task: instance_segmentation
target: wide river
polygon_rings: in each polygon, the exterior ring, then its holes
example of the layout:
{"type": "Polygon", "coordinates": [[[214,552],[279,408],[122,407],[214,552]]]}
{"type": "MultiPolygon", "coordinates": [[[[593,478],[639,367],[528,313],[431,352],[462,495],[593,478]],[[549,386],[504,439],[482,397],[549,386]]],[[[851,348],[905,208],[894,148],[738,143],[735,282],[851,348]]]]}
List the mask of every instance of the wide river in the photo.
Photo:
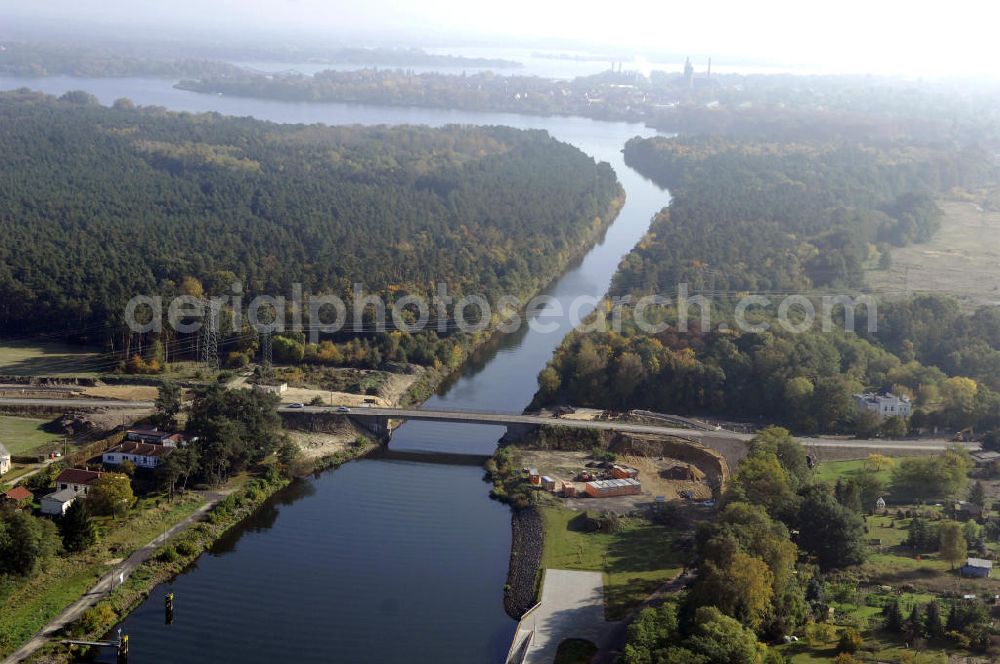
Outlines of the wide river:
{"type": "MultiPolygon", "coordinates": [[[[490,499],[480,467],[365,459],[295,484],[173,582],[160,587],[122,625],[130,635],[131,661],[138,664],[325,662],[385,664],[419,662],[467,664],[502,662],[516,626],[501,606],[511,539],[509,508],[490,499]],[[176,594],[176,615],[173,625],[164,625],[163,598],[168,591],[176,594]]],[[[578,296],[602,297],[619,262],[648,229],[652,215],[668,203],[670,195],[624,165],[621,150],[630,137],[654,133],[641,125],[566,118],[359,105],[288,103],[196,94],[174,89],[171,82],[151,79],[0,78],[0,90],[28,87],[54,94],[83,88],[108,105],[118,97],[180,111],[212,111],[285,123],[446,125],[456,123],[542,129],[613,167],[627,194],[626,204],[601,241],[547,290],[566,310],[578,296]]],[[[545,315],[556,331],[545,333],[527,329],[498,338],[482,350],[428,403],[427,407],[520,412],[533,398],[537,375],[570,327],[568,316],[545,315]]],[[[490,454],[504,430],[495,426],[407,423],[392,434],[392,449],[490,454]]]]}

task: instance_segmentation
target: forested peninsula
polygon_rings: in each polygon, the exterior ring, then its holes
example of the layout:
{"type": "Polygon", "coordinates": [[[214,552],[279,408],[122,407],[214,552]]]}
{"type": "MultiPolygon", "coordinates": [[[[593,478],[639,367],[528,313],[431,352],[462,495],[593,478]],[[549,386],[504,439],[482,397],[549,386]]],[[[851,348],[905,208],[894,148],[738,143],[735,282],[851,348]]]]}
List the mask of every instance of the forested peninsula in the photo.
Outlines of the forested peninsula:
{"type": "MultiPolygon", "coordinates": [[[[87,337],[81,341],[104,343],[120,334],[125,303],[136,294],[169,296],[192,291],[226,295],[232,282],[240,281],[247,299],[257,294],[288,295],[295,282],[311,293],[350,294],[354,281],[387,298],[433,293],[436,282],[447,282],[453,294],[530,295],[552,279],[608,225],[624,195],[611,168],[542,132],[496,127],[336,127],[274,124],[251,119],[169,112],[161,108],[137,108],[126,99],[105,108],[87,93],[73,92],[58,98],[21,90],[0,95],[0,226],[0,335],[63,332],[87,337]]],[[[450,359],[456,338],[442,339],[432,331],[396,359],[429,363],[450,359]]],[[[389,345],[388,334],[365,340],[373,346],[389,345]]],[[[399,356],[399,336],[391,344],[399,356]]]]}

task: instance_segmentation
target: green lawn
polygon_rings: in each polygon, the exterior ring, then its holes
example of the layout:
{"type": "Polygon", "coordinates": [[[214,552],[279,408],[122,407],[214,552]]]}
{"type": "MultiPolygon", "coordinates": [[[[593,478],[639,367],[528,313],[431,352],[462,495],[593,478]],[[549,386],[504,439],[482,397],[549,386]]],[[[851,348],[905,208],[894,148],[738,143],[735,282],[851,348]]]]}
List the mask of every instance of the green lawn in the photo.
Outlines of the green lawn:
{"type": "Polygon", "coordinates": [[[0,341],[0,375],[28,376],[33,375],[80,375],[91,376],[102,371],[111,371],[114,367],[114,361],[100,353],[88,348],[57,343],[34,341],[0,341]]]}
{"type": "Polygon", "coordinates": [[[893,458],[891,463],[883,466],[876,471],[867,459],[822,462],[816,467],[815,476],[817,481],[833,484],[840,478],[847,478],[860,473],[864,470],[872,470],[888,485],[893,467],[905,457],[893,458]]]}
{"type": "Polygon", "coordinates": [[[639,604],[658,587],[681,572],[683,567],[683,556],[675,550],[673,545],[677,535],[676,531],[631,517],[620,533],[584,533],[574,520],[582,518],[582,513],[557,507],[545,507],[541,509],[545,532],[542,568],[603,571],[605,575],[605,613],[608,620],[620,620],[631,608],[639,604]]]}
{"type": "Polygon", "coordinates": [[[32,454],[37,450],[61,442],[63,436],[46,432],[41,428],[49,421],[44,419],[8,416],[0,416],[0,442],[15,456],[32,454]]]}
{"type": "MultiPolygon", "coordinates": [[[[865,647],[854,656],[866,662],[898,662],[906,648],[900,639],[880,632],[865,634],[865,647]]],[[[785,657],[791,664],[829,663],[836,655],[836,642],[824,645],[811,646],[803,639],[796,643],[771,646],[785,657]]],[[[947,651],[943,650],[928,649],[917,653],[909,652],[915,655],[914,664],[948,664],[948,651],[956,654],[968,654],[954,649],[947,651]]]]}

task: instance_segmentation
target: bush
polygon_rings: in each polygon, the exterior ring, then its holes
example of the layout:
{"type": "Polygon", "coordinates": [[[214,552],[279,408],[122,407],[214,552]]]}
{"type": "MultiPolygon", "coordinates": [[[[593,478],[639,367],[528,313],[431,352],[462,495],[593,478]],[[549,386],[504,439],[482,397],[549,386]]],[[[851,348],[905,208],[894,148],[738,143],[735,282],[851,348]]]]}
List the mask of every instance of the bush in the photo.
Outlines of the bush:
{"type": "Polygon", "coordinates": [[[102,630],[115,623],[118,618],[117,614],[109,602],[100,602],[84,612],[80,622],[87,633],[95,633],[102,630]]]}
{"type": "Polygon", "coordinates": [[[250,361],[250,358],[248,354],[241,352],[235,351],[229,353],[226,358],[225,367],[232,369],[241,369],[249,365],[250,361]]]}
{"type": "Polygon", "coordinates": [[[192,541],[188,540],[183,540],[175,544],[176,552],[182,556],[189,557],[196,555],[201,551],[201,547],[192,541]]]}
{"type": "Polygon", "coordinates": [[[164,563],[172,563],[176,562],[181,558],[174,546],[166,546],[157,555],[157,561],[164,563]]]}
{"type": "Polygon", "coordinates": [[[863,639],[857,630],[853,628],[846,628],[842,633],[838,642],[837,651],[840,653],[847,653],[852,654],[858,651],[863,646],[863,639]]]}

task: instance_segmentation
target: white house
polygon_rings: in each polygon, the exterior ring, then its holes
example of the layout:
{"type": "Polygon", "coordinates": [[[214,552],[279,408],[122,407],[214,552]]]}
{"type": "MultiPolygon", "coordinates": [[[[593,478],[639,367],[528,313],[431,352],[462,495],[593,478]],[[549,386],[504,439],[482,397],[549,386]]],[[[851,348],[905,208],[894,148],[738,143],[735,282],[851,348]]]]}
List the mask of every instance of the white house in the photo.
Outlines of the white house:
{"type": "Polygon", "coordinates": [[[71,488],[66,488],[45,496],[40,501],[40,509],[43,514],[58,516],[64,515],[70,506],[75,500],[79,494],[71,488]]]}
{"type": "Polygon", "coordinates": [[[102,455],[102,462],[107,465],[119,465],[127,461],[131,462],[138,468],[155,468],[171,453],[175,451],[175,447],[171,446],[129,441],[125,441],[105,451],[102,455]]]}
{"type": "Polygon", "coordinates": [[[86,495],[89,490],[89,485],[101,476],[102,472],[72,468],[63,470],[56,479],[56,483],[57,493],[66,490],[71,490],[76,494],[81,494],[86,495]]]}
{"type": "Polygon", "coordinates": [[[874,393],[854,394],[855,406],[860,410],[867,410],[875,412],[881,418],[896,416],[908,419],[912,413],[912,405],[910,399],[904,396],[898,396],[891,393],[880,394],[874,393]]]}
{"type": "Polygon", "coordinates": [[[11,468],[11,464],[12,458],[10,453],[4,445],[0,443],[0,475],[7,473],[11,468]]]}

